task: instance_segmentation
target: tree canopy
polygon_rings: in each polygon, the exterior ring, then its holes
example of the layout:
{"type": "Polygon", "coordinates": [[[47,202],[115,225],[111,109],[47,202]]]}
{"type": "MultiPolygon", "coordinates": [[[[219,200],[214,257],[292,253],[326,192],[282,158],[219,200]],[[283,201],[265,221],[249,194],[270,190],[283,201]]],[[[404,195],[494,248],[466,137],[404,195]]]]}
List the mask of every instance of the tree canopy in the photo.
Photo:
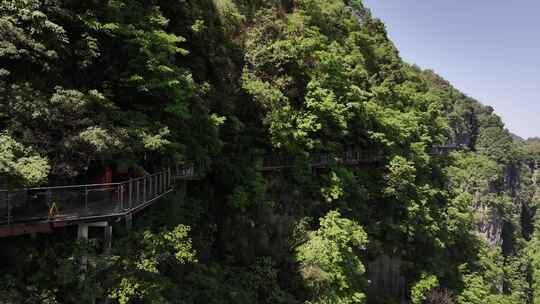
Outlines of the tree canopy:
{"type": "Polygon", "coordinates": [[[136,219],[133,232],[116,226],[112,255],[99,255],[99,239],[83,243],[58,235],[40,236],[36,239],[1,239],[0,295],[8,303],[91,303],[108,299],[109,303],[400,303],[405,299],[417,303],[540,303],[540,254],[536,248],[540,237],[537,223],[539,139],[520,140],[511,134],[493,110],[461,92],[437,74],[403,61],[383,25],[360,0],[202,0],[198,1],[136,0],[77,1],[71,0],[0,0],[0,183],[9,189],[43,185],[61,185],[87,182],[107,166],[119,174],[134,169],[150,173],[179,161],[204,161],[208,166],[205,180],[175,189],[174,193],[136,219]],[[351,166],[332,157],[325,168],[310,167],[310,156],[320,154],[335,156],[352,151],[378,161],[351,166]],[[291,169],[262,173],[261,163],[267,155],[284,155],[295,161],[291,169]],[[368,279],[384,272],[372,265],[385,255],[399,261],[400,268],[374,282],[368,279]],[[400,277],[406,286],[400,295],[388,293],[388,299],[373,296],[377,287],[398,284],[387,277],[400,277]],[[434,147],[460,147],[450,154],[434,155],[434,147]],[[84,274],[77,263],[80,256],[92,257],[84,274]]]}

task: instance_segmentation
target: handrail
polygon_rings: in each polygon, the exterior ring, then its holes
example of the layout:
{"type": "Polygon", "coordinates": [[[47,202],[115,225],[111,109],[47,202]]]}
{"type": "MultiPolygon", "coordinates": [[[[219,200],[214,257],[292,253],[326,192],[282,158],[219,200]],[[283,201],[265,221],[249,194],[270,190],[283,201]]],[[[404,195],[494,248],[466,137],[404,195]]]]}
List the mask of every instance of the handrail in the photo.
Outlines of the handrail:
{"type": "MultiPolygon", "coordinates": [[[[133,181],[139,180],[148,177],[152,177],[160,174],[167,171],[165,170],[156,173],[148,174],[138,177],[118,182],[110,183],[83,184],[72,185],[58,186],[36,187],[29,188],[7,189],[0,189],[0,192],[7,192],[28,191],[48,190],[63,189],[77,188],[86,187],[99,187],[114,186],[119,185],[133,181]]],[[[191,168],[193,167],[188,167],[191,168]]],[[[193,169],[194,171],[194,166],[193,169]]]]}
{"type": "Polygon", "coordinates": [[[444,145],[440,146],[434,146],[429,149],[428,154],[432,156],[437,156],[446,155],[450,153],[451,151],[455,151],[464,150],[465,148],[464,146],[460,145],[444,145]]]}
{"type": "Polygon", "coordinates": [[[120,214],[134,212],[144,207],[158,198],[170,192],[176,180],[182,179],[187,180],[197,179],[202,177],[195,164],[191,163],[168,168],[162,171],[119,182],[111,183],[89,184],[27,188],[8,190],[0,190],[0,225],[9,225],[16,222],[56,221],[64,219],[75,220],[99,217],[109,217],[115,214],[120,214]]]}
{"type": "MultiPolygon", "coordinates": [[[[349,150],[338,154],[326,153],[313,153],[308,155],[309,161],[309,165],[313,167],[323,167],[328,165],[333,162],[340,162],[347,165],[357,165],[364,162],[370,162],[374,163],[379,161],[382,159],[382,155],[363,152],[359,150],[349,150]]],[[[263,156],[263,164],[262,169],[267,171],[276,168],[285,168],[294,166],[295,161],[293,156],[285,154],[271,154],[263,156]]]]}
{"type": "Polygon", "coordinates": [[[118,182],[114,183],[94,184],[67,185],[65,186],[55,186],[45,187],[23,188],[9,190],[7,189],[0,189],[0,192],[8,192],[29,191],[47,190],[66,189],[76,188],[87,187],[97,187],[114,186],[122,184],[122,183],[129,182],[129,180],[127,181],[118,182]]]}
{"type": "MultiPolygon", "coordinates": [[[[376,153],[370,153],[373,151],[350,150],[334,154],[330,153],[312,153],[308,155],[309,163],[310,167],[327,167],[330,163],[335,162],[351,166],[358,165],[362,163],[376,163],[382,160],[383,156],[380,152],[376,153]]],[[[281,168],[289,168],[294,166],[295,160],[293,155],[287,154],[268,154],[263,156],[262,170],[265,171],[278,170],[281,168]]],[[[434,146],[429,149],[427,153],[432,156],[439,156],[448,154],[449,151],[462,150],[464,147],[457,145],[446,145],[444,146],[434,146]]]]}

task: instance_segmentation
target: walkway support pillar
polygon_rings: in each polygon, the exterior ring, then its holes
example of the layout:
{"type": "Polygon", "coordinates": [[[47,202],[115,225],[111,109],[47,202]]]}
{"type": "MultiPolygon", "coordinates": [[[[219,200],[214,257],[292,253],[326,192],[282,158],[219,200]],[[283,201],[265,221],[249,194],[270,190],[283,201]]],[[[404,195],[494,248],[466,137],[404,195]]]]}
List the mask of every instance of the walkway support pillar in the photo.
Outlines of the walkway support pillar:
{"type": "Polygon", "coordinates": [[[124,186],[123,184],[119,184],[118,186],[119,192],[119,205],[122,210],[123,208],[123,202],[124,198],[123,200],[124,194],[124,186]]]}
{"type": "MultiPolygon", "coordinates": [[[[109,254],[112,247],[112,226],[107,221],[103,221],[99,222],[96,222],[83,224],[87,227],[82,229],[87,231],[82,231],[82,235],[86,234],[86,240],[88,237],[88,227],[92,227],[103,228],[103,233],[104,231],[103,238],[103,253],[105,254],[109,254]]],[[[82,224],[78,226],[81,227],[82,224]]]]}
{"type": "Polygon", "coordinates": [[[179,182],[181,201],[180,199],[181,205],[184,202],[187,190],[187,181],[181,181],[179,182]]]}
{"type": "Polygon", "coordinates": [[[127,230],[131,230],[133,225],[133,217],[132,213],[127,213],[125,217],[126,228],[127,230]]]}
{"type": "Polygon", "coordinates": [[[109,226],[104,227],[104,244],[103,253],[107,255],[108,255],[111,253],[112,247],[112,226],[108,225],[109,226]]]}
{"type": "MultiPolygon", "coordinates": [[[[78,225],[77,239],[85,243],[85,247],[87,245],[88,237],[88,229],[89,227],[87,223],[82,223],[78,225]]],[[[84,254],[84,255],[81,256],[81,268],[84,272],[85,271],[87,270],[88,260],[88,256],[84,254]]]]}

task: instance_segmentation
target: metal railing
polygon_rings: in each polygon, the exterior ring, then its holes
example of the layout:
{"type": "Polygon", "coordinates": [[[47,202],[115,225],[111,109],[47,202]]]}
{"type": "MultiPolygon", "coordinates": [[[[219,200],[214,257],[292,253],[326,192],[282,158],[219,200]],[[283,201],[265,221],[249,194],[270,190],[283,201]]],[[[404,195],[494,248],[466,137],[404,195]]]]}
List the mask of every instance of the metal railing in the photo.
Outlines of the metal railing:
{"type": "MultiPolygon", "coordinates": [[[[372,164],[377,163],[383,160],[383,156],[381,151],[375,152],[371,151],[349,150],[344,152],[336,154],[324,153],[313,153],[309,155],[309,165],[313,168],[324,168],[329,166],[332,164],[339,164],[349,166],[356,166],[362,164],[372,164]]],[[[298,159],[294,155],[277,153],[279,154],[269,154],[263,157],[262,170],[267,171],[277,170],[281,169],[294,167],[298,159]]],[[[436,146],[432,147],[428,150],[428,154],[432,156],[447,156],[451,151],[463,150],[463,146],[450,145],[445,146],[436,146]]]]}
{"type": "MultiPolygon", "coordinates": [[[[380,153],[369,153],[358,151],[354,151],[350,150],[339,154],[319,153],[314,153],[309,155],[309,163],[312,168],[322,168],[330,166],[332,164],[341,164],[351,166],[362,164],[376,163],[382,160],[380,153]]],[[[266,171],[277,170],[283,168],[289,168],[294,166],[296,162],[296,158],[292,155],[280,154],[273,154],[263,157],[262,171],[266,171]]]]}
{"type": "Polygon", "coordinates": [[[434,146],[429,149],[428,154],[432,156],[446,156],[450,154],[452,152],[457,151],[464,150],[464,147],[459,145],[448,145],[444,146],[434,146]]]}
{"type": "Polygon", "coordinates": [[[93,184],[46,187],[30,188],[11,190],[0,190],[0,225],[8,225],[14,223],[48,220],[54,221],[119,215],[133,211],[148,204],[171,191],[176,180],[200,179],[199,173],[194,164],[186,165],[179,165],[167,170],[117,183],[93,184]]]}

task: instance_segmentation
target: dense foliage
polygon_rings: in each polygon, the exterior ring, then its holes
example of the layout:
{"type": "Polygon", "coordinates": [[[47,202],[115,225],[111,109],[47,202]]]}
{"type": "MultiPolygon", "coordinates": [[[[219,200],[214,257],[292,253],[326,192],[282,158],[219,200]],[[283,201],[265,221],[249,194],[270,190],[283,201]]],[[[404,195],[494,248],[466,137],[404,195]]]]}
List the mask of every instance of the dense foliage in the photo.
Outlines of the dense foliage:
{"type": "Polygon", "coordinates": [[[540,159],[540,140],[521,140],[508,132],[494,110],[459,92],[437,74],[403,62],[380,21],[358,0],[201,0],[197,1],[135,0],[79,1],[71,0],[0,0],[0,173],[5,187],[86,182],[102,168],[113,167],[117,173],[135,169],[150,172],[182,160],[203,161],[208,165],[205,179],[180,188],[138,219],[132,232],[117,224],[111,254],[99,254],[99,241],[75,242],[70,229],[56,235],[2,239],[0,295],[1,303],[92,303],[107,300],[111,303],[399,303],[406,298],[414,303],[540,303],[540,227],[534,216],[538,205],[537,164],[540,159]],[[366,159],[378,160],[362,166],[347,166],[332,160],[328,168],[313,171],[309,165],[309,155],[322,152],[334,155],[351,150],[360,151],[366,159]],[[286,155],[295,161],[292,169],[265,173],[260,170],[263,154],[286,155]],[[385,255],[400,263],[392,274],[372,265],[385,255]],[[450,154],[433,155],[434,146],[453,145],[463,148],[450,154]],[[404,292],[390,292],[398,281],[404,281],[404,292]],[[88,257],[88,264],[81,268],[82,257],[88,257]]]}

